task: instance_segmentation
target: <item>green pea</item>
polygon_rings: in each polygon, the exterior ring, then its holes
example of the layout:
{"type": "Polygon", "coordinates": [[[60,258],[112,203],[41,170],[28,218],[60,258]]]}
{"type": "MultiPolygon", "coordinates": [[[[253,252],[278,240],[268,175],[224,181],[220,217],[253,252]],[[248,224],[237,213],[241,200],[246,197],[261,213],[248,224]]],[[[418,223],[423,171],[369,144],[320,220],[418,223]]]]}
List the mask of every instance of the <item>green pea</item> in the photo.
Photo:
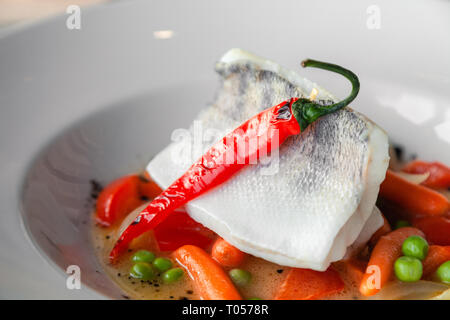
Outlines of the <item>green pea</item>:
{"type": "Polygon", "coordinates": [[[145,250],[139,250],[131,257],[132,262],[143,262],[152,263],[155,259],[155,254],[149,251],[145,250]]]}
{"type": "Polygon", "coordinates": [[[170,259],[164,258],[156,258],[153,263],[153,266],[158,270],[161,272],[163,272],[171,268],[172,267],[172,263],[170,259]]]}
{"type": "Polygon", "coordinates": [[[439,280],[444,283],[446,284],[450,284],[450,260],[440,265],[436,272],[436,274],[439,280]]]}
{"type": "Polygon", "coordinates": [[[163,273],[162,278],[165,283],[173,283],[179,280],[184,274],[184,273],[183,269],[179,268],[173,268],[163,273]]]}
{"type": "Polygon", "coordinates": [[[138,262],[132,266],[130,272],[130,276],[137,279],[144,280],[150,280],[154,278],[156,273],[153,267],[149,263],[143,262],[138,262]]]}
{"type": "Polygon", "coordinates": [[[423,238],[419,236],[410,236],[403,242],[402,247],[402,251],[405,256],[414,257],[419,259],[422,260],[427,256],[429,246],[428,245],[427,241],[423,238]]]}
{"type": "Polygon", "coordinates": [[[253,297],[251,298],[247,299],[249,300],[263,300],[261,298],[257,297],[253,297]]]}
{"type": "Polygon", "coordinates": [[[403,228],[401,227],[406,227],[410,226],[409,222],[405,220],[399,220],[396,222],[395,229],[403,228]]]}
{"type": "Polygon", "coordinates": [[[420,260],[414,257],[403,256],[399,258],[395,261],[394,268],[395,274],[397,278],[401,281],[406,282],[414,282],[420,280],[423,270],[422,264],[420,260]]]}
{"type": "Polygon", "coordinates": [[[233,282],[238,286],[243,286],[247,285],[250,281],[251,279],[251,275],[248,271],[240,269],[233,269],[229,271],[229,274],[233,282]]]}

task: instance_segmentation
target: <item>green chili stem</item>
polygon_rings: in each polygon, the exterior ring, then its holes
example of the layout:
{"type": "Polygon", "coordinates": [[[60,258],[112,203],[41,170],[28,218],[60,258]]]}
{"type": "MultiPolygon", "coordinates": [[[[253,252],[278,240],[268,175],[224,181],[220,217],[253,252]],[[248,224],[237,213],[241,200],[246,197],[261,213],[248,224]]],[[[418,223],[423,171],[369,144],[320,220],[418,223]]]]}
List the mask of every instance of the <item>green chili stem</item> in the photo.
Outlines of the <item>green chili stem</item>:
{"type": "Polygon", "coordinates": [[[307,59],[301,62],[302,67],[312,67],[326,70],[334,72],[342,75],[349,80],[352,86],[352,90],[349,96],[343,100],[337,103],[327,106],[328,113],[331,113],[340,109],[346,106],[352,102],[356,97],[360,89],[360,85],[358,77],[351,71],[340,66],[333,64],[318,61],[309,59],[307,59]]]}
{"type": "Polygon", "coordinates": [[[356,97],[359,91],[360,85],[358,78],[353,72],[342,67],[334,64],[308,59],[301,62],[302,67],[312,67],[331,71],[342,75],[349,80],[352,86],[352,91],[348,97],[341,101],[327,106],[323,106],[311,100],[303,98],[296,101],[292,106],[294,115],[299,123],[302,131],[310,124],[322,116],[328,114],[332,113],[350,104],[356,97]]]}

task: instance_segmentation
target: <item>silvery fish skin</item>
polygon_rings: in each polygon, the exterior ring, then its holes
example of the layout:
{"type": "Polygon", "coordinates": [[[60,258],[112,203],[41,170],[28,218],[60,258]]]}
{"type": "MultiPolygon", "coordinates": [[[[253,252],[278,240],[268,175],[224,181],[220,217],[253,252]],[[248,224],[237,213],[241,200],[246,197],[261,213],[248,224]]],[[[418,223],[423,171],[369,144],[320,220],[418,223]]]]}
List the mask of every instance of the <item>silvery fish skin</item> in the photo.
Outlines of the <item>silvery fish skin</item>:
{"type": "MultiPolygon", "coordinates": [[[[348,249],[362,233],[366,238],[380,227],[383,221],[378,211],[373,211],[380,184],[384,179],[389,160],[387,137],[383,130],[363,115],[348,108],[321,118],[299,135],[288,138],[278,151],[278,158],[273,156],[270,163],[250,165],[224,184],[187,204],[186,208],[191,217],[217,233],[229,242],[243,251],[281,265],[319,270],[325,270],[331,262],[342,259],[348,249]],[[370,225],[365,225],[370,216],[370,225]]],[[[226,133],[256,114],[291,97],[308,97],[310,91],[315,87],[319,92],[317,99],[335,100],[329,93],[315,84],[274,63],[238,49],[233,49],[226,53],[215,68],[221,76],[222,86],[217,95],[214,103],[199,114],[190,129],[191,136],[199,135],[199,126],[203,131],[204,147],[184,163],[179,162],[192,148],[192,139],[182,139],[169,145],[149,163],[147,170],[153,179],[164,188],[168,186],[186,170],[205,150],[226,133]]]]}

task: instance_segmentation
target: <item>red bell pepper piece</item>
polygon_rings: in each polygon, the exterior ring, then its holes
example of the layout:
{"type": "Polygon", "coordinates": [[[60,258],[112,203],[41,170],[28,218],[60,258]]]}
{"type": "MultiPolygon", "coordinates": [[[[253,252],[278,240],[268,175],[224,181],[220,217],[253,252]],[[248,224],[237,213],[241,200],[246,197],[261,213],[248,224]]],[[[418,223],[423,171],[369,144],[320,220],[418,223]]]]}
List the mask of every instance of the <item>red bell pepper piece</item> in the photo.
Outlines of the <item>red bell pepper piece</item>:
{"type": "Polygon", "coordinates": [[[213,242],[213,232],[191,218],[189,216],[186,212],[179,211],[175,211],[165,220],[154,229],[154,234],[160,250],[163,251],[173,251],[184,245],[194,245],[199,247],[205,249],[213,242]]]}
{"type": "Polygon", "coordinates": [[[156,197],[163,191],[154,181],[145,179],[146,178],[141,178],[140,180],[139,187],[139,191],[141,195],[149,199],[153,199],[156,197]]]}
{"type": "Polygon", "coordinates": [[[450,218],[443,216],[435,216],[433,217],[425,217],[414,219],[412,223],[415,227],[421,230],[425,233],[427,240],[434,244],[444,246],[450,246],[450,218]]]}
{"type": "Polygon", "coordinates": [[[130,176],[125,176],[114,181],[101,191],[97,200],[96,207],[96,220],[102,225],[108,227],[123,219],[125,215],[129,213],[136,208],[142,203],[138,187],[140,179],[135,175],[130,176]]]}
{"type": "Polygon", "coordinates": [[[429,173],[429,177],[421,184],[431,188],[438,189],[445,189],[450,187],[450,168],[439,162],[428,162],[416,160],[409,163],[401,170],[407,173],[418,174],[429,173]]]}
{"type": "Polygon", "coordinates": [[[306,60],[301,65],[315,67],[336,72],[346,77],[352,84],[352,92],[347,98],[337,103],[328,106],[324,106],[304,98],[292,98],[266,110],[249,119],[213,146],[179,178],[148,205],[136,219],[122,234],[116,243],[110,254],[110,259],[113,263],[127,248],[132,239],[147,231],[152,230],[168,217],[174,210],[228,180],[236,173],[250,163],[263,157],[269,152],[276,149],[290,136],[298,134],[306,128],[311,123],[322,116],[336,111],[346,106],[355,98],[359,91],[359,80],[352,72],[338,66],[312,60],[306,60]],[[255,143],[248,151],[241,154],[242,144],[250,142],[255,143]]]}
{"type": "MultiPolygon", "coordinates": [[[[110,226],[119,222],[128,214],[143,203],[142,196],[152,199],[162,191],[154,181],[144,179],[136,175],[129,175],[113,181],[100,193],[97,203],[97,221],[104,226],[110,226]]],[[[186,244],[190,244],[205,248],[211,244],[212,240],[212,232],[189,217],[186,212],[177,211],[157,227],[154,232],[159,247],[161,251],[172,251],[186,244]]]]}

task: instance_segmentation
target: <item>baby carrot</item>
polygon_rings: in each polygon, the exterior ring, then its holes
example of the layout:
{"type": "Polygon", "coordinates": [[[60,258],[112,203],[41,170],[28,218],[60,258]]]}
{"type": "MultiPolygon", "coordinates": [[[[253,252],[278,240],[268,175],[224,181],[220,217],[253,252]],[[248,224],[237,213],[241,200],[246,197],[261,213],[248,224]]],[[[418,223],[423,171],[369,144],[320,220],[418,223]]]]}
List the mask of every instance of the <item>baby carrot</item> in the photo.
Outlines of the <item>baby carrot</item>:
{"type": "Polygon", "coordinates": [[[246,254],[230,244],[222,238],[218,238],[215,242],[213,246],[211,254],[213,258],[223,266],[226,267],[236,267],[240,265],[243,261],[246,256],[246,254]]]}
{"type": "Polygon", "coordinates": [[[431,188],[438,189],[445,189],[450,187],[450,168],[439,162],[428,162],[416,160],[409,163],[401,170],[408,173],[417,174],[429,173],[429,177],[421,184],[431,188]]]}
{"type": "Polygon", "coordinates": [[[310,269],[292,268],[285,279],[275,297],[275,300],[315,300],[327,295],[339,292],[344,289],[344,283],[341,279],[338,272],[331,268],[323,272],[315,271],[310,269]]]}
{"type": "Polygon", "coordinates": [[[428,253],[423,263],[423,277],[427,277],[433,274],[440,265],[445,262],[450,260],[450,246],[430,245],[428,253]]]}
{"type": "Polygon", "coordinates": [[[375,246],[373,250],[360,286],[360,291],[363,295],[368,296],[376,294],[384,284],[388,282],[393,274],[393,269],[396,259],[402,255],[402,244],[409,236],[416,235],[425,237],[422,231],[418,229],[410,227],[404,227],[393,231],[381,237],[377,244],[375,246]]]}
{"type": "Polygon", "coordinates": [[[177,249],[173,254],[176,261],[185,268],[194,282],[196,288],[203,300],[241,300],[242,298],[229,277],[216,261],[211,258],[205,251],[198,247],[191,245],[186,245],[177,249]]]}
{"type": "Polygon", "coordinates": [[[412,222],[413,226],[421,230],[426,234],[427,240],[433,244],[437,245],[446,246],[450,246],[450,217],[440,216],[434,216],[430,217],[423,217],[415,219],[412,222]]]}
{"type": "Polygon", "coordinates": [[[380,195],[384,198],[416,214],[433,215],[441,215],[450,210],[450,202],[445,196],[433,190],[423,186],[414,184],[401,177],[389,169],[386,174],[386,178],[380,187],[380,195]]]}

